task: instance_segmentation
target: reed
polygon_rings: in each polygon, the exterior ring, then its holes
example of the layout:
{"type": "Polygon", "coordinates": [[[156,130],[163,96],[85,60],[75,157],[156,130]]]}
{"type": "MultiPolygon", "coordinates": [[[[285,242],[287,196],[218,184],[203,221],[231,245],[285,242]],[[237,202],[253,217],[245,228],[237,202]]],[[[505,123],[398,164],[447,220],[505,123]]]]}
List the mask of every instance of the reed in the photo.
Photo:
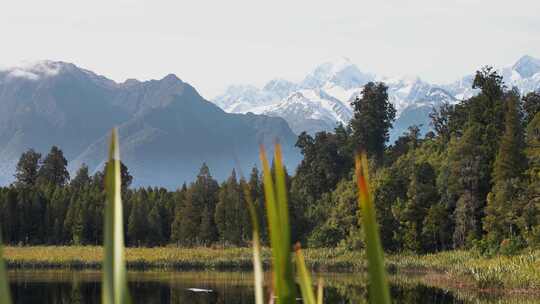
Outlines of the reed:
{"type": "Polygon", "coordinates": [[[364,152],[355,156],[355,172],[358,188],[358,200],[360,207],[362,218],[362,224],[364,231],[364,236],[366,247],[366,252],[368,263],[368,272],[370,284],[370,298],[371,302],[384,304],[391,303],[391,301],[384,263],[384,256],[379,234],[374,203],[370,188],[367,156],[364,152]]]}
{"type": "Polygon", "coordinates": [[[108,161],[106,166],[105,183],[105,188],[107,201],[105,211],[104,236],[104,258],[103,265],[102,302],[105,304],[121,304],[130,303],[127,281],[124,246],[123,218],[122,211],[121,188],[120,163],[120,157],[117,130],[113,129],[111,135],[108,161]]]}
{"type": "Polygon", "coordinates": [[[244,189],[244,193],[248,207],[249,212],[252,224],[252,228],[253,266],[254,275],[255,297],[255,302],[258,304],[264,304],[264,275],[262,261],[262,248],[260,240],[260,231],[258,215],[251,197],[250,190],[247,183],[243,183],[244,189]]]}
{"type": "Polygon", "coordinates": [[[285,176],[282,164],[280,146],[276,144],[274,157],[276,186],[274,186],[274,182],[264,147],[261,145],[261,159],[263,170],[263,176],[264,190],[272,253],[272,260],[273,294],[276,298],[276,303],[281,304],[296,303],[296,289],[293,272],[293,266],[291,260],[291,247],[287,197],[285,185],[285,176]]]}

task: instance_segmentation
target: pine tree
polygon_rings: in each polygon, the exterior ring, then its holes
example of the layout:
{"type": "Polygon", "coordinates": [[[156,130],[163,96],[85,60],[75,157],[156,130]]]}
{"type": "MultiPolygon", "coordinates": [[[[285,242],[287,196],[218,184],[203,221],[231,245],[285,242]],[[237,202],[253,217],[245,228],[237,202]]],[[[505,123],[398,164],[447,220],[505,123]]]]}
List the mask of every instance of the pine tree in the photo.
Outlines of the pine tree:
{"type": "Polygon", "coordinates": [[[160,206],[158,202],[153,202],[152,206],[148,215],[148,222],[147,241],[146,243],[151,246],[155,246],[158,245],[163,244],[164,240],[164,236],[162,227],[161,223],[162,217],[162,211],[160,206]]]}
{"type": "Polygon", "coordinates": [[[226,182],[223,183],[219,192],[219,199],[215,211],[215,220],[220,238],[224,242],[236,245],[241,245],[244,240],[243,235],[245,222],[245,210],[247,209],[243,200],[243,196],[239,185],[237,181],[235,170],[234,169],[231,175],[226,182]]]}
{"type": "Polygon", "coordinates": [[[207,165],[203,164],[198,175],[196,180],[191,187],[192,188],[191,199],[192,206],[201,214],[198,229],[197,241],[204,244],[209,244],[217,240],[218,236],[217,229],[214,220],[215,209],[218,199],[219,186],[216,180],[212,178],[210,171],[207,165]]]}
{"type": "MultiPolygon", "coordinates": [[[[252,201],[255,206],[259,220],[261,239],[262,242],[265,243],[269,241],[269,237],[267,219],[264,198],[263,186],[260,175],[259,171],[255,165],[252,169],[249,179],[247,183],[252,201]]],[[[249,233],[251,234],[251,229],[249,233]]],[[[251,220],[248,221],[251,223],[251,220]]]]}
{"type": "Polygon", "coordinates": [[[146,192],[144,189],[137,192],[134,197],[129,216],[128,221],[127,233],[128,239],[131,245],[140,246],[144,245],[146,238],[146,234],[148,226],[148,211],[145,202],[147,198],[146,192]]]}
{"type": "Polygon", "coordinates": [[[171,231],[170,240],[178,245],[182,243],[182,235],[183,215],[183,211],[185,207],[186,196],[187,192],[187,187],[185,183],[184,183],[181,190],[177,190],[174,194],[173,198],[174,206],[174,216],[172,220],[170,231],[171,231]]]}
{"type": "Polygon", "coordinates": [[[89,186],[91,182],[91,178],[89,174],[89,169],[87,165],[86,164],[82,164],[80,168],[77,171],[75,177],[71,180],[70,184],[73,188],[80,189],[89,186]]]}
{"type": "Polygon", "coordinates": [[[38,174],[38,178],[41,183],[46,184],[50,184],[58,186],[64,186],[68,182],[69,178],[69,173],[67,169],[67,161],[64,156],[62,150],[55,146],[53,146],[48,154],[43,161],[39,170],[38,174]]]}
{"type": "Polygon", "coordinates": [[[68,209],[63,225],[65,230],[70,234],[70,243],[76,245],[82,245],[85,241],[85,222],[87,215],[84,209],[83,204],[80,199],[73,198],[71,202],[68,209]]]}
{"type": "Polygon", "coordinates": [[[35,185],[37,181],[38,177],[39,167],[39,162],[42,155],[31,149],[22,154],[17,164],[16,168],[15,179],[16,179],[15,184],[17,186],[30,187],[35,185]]]}
{"type": "Polygon", "coordinates": [[[198,232],[200,227],[201,219],[201,210],[196,208],[194,201],[193,194],[194,194],[193,185],[188,188],[186,192],[186,197],[184,203],[176,213],[175,222],[173,230],[176,231],[174,239],[178,244],[184,245],[191,246],[196,244],[198,240],[198,232]]]}
{"type": "MultiPolygon", "coordinates": [[[[131,184],[133,180],[133,176],[129,173],[129,170],[127,166],[122,162],[120,162],[121,181],[121,185],[122,191],[124,191],[128,189],[131,184]]],[[[101,188],[102,189],[104,189],[104,178],[107,164],[105,164],[105,166],[101,172],[97,172],[92,178],[92,180],[93,184],[101,188]]]]}

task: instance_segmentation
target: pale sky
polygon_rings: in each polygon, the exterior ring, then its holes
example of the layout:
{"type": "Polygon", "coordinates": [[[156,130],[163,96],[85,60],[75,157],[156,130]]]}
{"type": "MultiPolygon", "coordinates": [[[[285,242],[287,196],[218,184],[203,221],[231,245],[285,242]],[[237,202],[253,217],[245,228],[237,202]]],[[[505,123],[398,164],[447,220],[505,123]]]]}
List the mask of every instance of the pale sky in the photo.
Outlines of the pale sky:
{"type": "Polygon", "coordinates": [[[252,1],[108,0],[15,0],[0,0],[0,66],[12,66],[24,62],[46,59],[68,61],[118,81],[128,78],[149,79],[161,78],[169,73],[175,73],[183,80],[195,86],[204,97],[212,98],[230,84],[246,83],[260,85],[275,77],[298,80],[317,65],[336,57],[345,56],[365,71],[387,76],[417,75],[427,81],[438,83],[450,82],[487,64],[499,67],[511,64],[524,54],[540,58],[540,0],[508,1],[451,0],[339,1],[292,0],[252,1]]]}

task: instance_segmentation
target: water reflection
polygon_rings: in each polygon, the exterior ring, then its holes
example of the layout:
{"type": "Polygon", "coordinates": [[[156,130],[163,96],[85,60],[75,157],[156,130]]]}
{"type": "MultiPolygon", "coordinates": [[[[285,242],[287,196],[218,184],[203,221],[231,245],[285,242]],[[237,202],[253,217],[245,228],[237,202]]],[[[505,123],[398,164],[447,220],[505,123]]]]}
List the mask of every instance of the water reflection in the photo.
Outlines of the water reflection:
{"type": "MultiPolygon", "coordinates": [[[[135,303],[188,303],[201,304],[220,303],[243,304],[254,303],[253,297],[252,274],[243,272],[129,272],[129,288],[135,303]],[[213,292],[193,292],[189,288],[207,289],[213,292]]],[[[13,293],[14,303],[99,303],[101,291],[101,276],[99,272],[91,271],[41,271],[13,271],[9,272],[11,289],[13,293]]],[[[540,303],[533,299],[520,300],[502,299],[498,298],[484,301],[479,297],[469,294],[460,295],[441,289],[427,286],[409,281],[410,282],[392,285],[391,292],[395,303],[516,303],[540,303]]],[[[366,278],[358,275],[321,273],[325,280],[325,303],[367,303],[368,289],[366,278]]]]}

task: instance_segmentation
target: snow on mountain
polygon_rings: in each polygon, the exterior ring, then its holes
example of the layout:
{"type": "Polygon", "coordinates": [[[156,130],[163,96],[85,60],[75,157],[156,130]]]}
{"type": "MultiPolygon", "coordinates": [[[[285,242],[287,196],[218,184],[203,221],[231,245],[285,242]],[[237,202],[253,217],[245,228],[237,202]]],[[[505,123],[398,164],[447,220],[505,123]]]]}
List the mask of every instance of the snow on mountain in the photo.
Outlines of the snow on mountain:
{"type": "MultiPolygon", "coordinates": [[[[238,113],[252,113],[283,117],[297,134],[306,131],[311,134],[321,131],[332,131],[338,123],[347,123],[352,117],[351,101],[360,96],[363,86],[370,81],[383,81],[388,87],[389,100],[396,106],[397,118],[390,136],[392,142],[412,124],[422,125],[422,131],[430,129],[428,115],[432,108],[438,106],[444,102],[454,103],[477,94],[478,90],[472,88],[474,74],[468,75],[450,84],[442,85],[428,83],[415,76],[397,77],[382,77],[363,72],[346,57],[320,64],[299,83],[278,79],[273,80],[260,89],[254,86],[232,86],[223,94],[212,100],[227,112],[238,113]]],[[[523,56],[513,65],[498,70],[508,87],[517,87],[522,94],[540,89],[540,60],[529,56],[523,56]]]]}
{"type": "Polygon", "coordinates": [[[311,89],[317,89],[329,85],[338,86],[347,90],[359,87],[374,79],[373,75],[364,73],[359,70],[357,66],[352,63],[348,58],[342,57],[335,60],[324,63],[317,67],[310,73],[305,78],[301,83],[301,87],[311,89]]]}
{"type": "Polygon", "coordinates": [[[304,89],[293,93],[284,100],[276,104],[265,109],[264,113],[270,116],[281,117],[286,120],[293,131],[298,133],[304,131],[312,134],[322,130],[333,130],[339,122],[345,124],[352,118],[352,110],[346,105],[339,100],[327,94],[322,90],[314,90],[304,89]]]}

